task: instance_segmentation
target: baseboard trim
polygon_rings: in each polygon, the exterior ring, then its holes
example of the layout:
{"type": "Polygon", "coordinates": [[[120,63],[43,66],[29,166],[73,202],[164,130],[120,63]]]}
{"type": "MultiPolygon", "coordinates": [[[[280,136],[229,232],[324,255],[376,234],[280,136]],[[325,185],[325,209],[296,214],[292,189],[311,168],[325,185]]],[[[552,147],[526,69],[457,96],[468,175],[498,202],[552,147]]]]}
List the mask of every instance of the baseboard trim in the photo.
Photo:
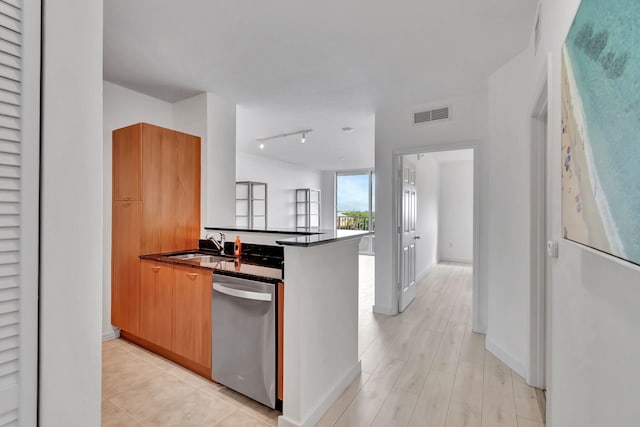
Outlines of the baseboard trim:
{"type": "Polygon", "coordinates": [[[282,415],[278,417],[278,427],[299,427],[300,425],[294,422],[283,415],[282,415]]]}
{"type": "Polygon", "coordinates": [[[103,342],[108,341],[115,339],[119,337],[119,330],[111,328],[111,331],[103,331],[102,336],[102,340],[103,342]]]}
{"type": "Polygon", "coordinates": [[[497,345],[487,336],[485,345],[486,349],[508,366],[515,372],[519,375],[525,379],[527,378],[527,371],[526,366],[522,363],[518,361],[512,356],[497,345]]]}
{"type": "Polygon", "coordinates": [[[437,263],[433,263],[428,266],[421,272],[417,275],[416,279],[416,283],[418,283],[432,271],[436,264],[437,263]]]}
{"type": "Polygon", "coordinates": [[[471,328],[473,332],[485,335],[487,334],[487,329],[485,325],[479,325],[475,328],[471,328]]]}
{"type": "Polygon", "coordinates": [[[379,314],[391,316],[398,314],[397,310],[394,310],[389,307],[383,307],[379,305],[375,305],[372,307],[372,311],[377,314],[379,314]]]}
{"type": "Polygon", "coordinates": [[[311,414],[308,418],[301,423],[297,423],[283,415],[278,417],[278,427],[314,427],[321,418],[342,393],[361,372],[361,363],[359,360],[356,365],[330,390],[322,401],[311,414]]]}

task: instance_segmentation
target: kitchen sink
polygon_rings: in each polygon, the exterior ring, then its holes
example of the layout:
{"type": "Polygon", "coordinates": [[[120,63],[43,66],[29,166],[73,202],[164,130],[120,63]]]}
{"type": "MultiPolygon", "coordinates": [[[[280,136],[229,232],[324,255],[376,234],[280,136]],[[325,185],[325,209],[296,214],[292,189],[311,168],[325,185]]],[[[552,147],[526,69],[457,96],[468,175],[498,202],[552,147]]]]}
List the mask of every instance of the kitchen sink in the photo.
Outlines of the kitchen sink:
{"type": "Polygon", "coordinates": [[[199,261],[202,263],[214,263],[219,262],[219,261],[228,259],[227,257],[221,256],[203,256],[199,258],[199,261]]]}
{"type": "Polygon", "coordinates": [[[167,256],[169,258],[183,260],[193,261],[197,261],[203,263],[215,263],[221,261],[230,259],[232,257],[221,255],[212,255],[204,253],[195,252],[191,253],[185,253],[167,256]]]}
{"type": "Polygon", "coordinates": [[[168,256],[168,258],[184,260],[192,260],[198,258],[207,257],[211,255],[200,253],[195,252],[197,253],[185,253],[173,255],[168,256]]]}

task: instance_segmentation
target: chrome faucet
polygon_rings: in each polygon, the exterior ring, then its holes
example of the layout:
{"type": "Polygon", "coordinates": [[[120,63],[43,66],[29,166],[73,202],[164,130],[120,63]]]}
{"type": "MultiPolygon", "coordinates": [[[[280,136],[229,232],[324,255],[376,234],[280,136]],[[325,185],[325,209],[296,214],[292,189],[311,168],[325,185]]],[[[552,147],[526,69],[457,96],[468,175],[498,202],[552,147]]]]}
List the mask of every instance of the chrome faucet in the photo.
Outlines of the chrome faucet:
{"type": "Polygon", "coordinates": [[[213,234],[207,234],[204,239],[211,241],[216,247],[220,252],[220,255],[225,255],[224,247],[225,243],[225,234],[221,232],[220,233],[220,242],[218,242],[213,234]]]}

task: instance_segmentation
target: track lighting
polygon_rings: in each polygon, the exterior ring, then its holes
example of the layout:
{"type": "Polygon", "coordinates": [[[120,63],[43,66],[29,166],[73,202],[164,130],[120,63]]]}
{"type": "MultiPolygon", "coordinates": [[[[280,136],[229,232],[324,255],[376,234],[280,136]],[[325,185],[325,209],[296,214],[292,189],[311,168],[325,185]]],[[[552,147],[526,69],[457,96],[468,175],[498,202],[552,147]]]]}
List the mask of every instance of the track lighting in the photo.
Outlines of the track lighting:
{"type": "Polygon", "coordinates": [[[255,139],[259,142],[259,149],[263,150],[265,147],[265,142],[270,140],[283,138],[295,135],[301,135],[300,141],[302,144],[306,143],[306,135],[314,130],[312,129],[303,129],[305,130],[294,131],[296,132],[285,133],[267,137],[259,138],[255,139]]]}

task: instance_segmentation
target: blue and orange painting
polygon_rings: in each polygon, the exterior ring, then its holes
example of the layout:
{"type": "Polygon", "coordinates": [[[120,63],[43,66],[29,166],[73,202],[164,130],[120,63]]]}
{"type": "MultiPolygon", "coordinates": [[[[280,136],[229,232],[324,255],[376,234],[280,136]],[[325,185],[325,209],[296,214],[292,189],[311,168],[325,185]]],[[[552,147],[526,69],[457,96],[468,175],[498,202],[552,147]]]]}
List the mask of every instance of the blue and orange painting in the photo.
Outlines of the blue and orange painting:
{"type": "Polygon", "coordinates": [[[562,55],[562,217],[563,237],[640,265],[640,24],[640,0],[583,0],[564,44],[562,55]]]}

